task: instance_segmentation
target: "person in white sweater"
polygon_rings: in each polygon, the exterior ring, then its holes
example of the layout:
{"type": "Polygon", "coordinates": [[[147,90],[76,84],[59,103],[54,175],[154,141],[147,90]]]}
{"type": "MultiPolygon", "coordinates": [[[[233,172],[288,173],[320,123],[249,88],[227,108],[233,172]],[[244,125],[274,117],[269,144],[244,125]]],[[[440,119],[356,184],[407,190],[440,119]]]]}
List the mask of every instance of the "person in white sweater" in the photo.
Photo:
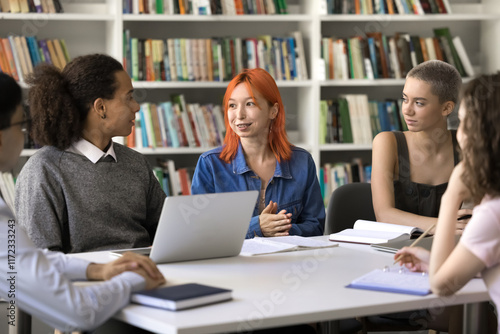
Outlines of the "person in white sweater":
{"type": "MultiPolygon", "coordinates": [[[[15,306],[62,331],[89,330],[97,328],[119,310],[129,303],[131,293],[136,291],[155,288],[165,283],[165,279],[156,266],[149,258],[131,253],[127,253],[118,260],[105,264],[96,264],[60,253],[36,248],[24,231],[17,223],[17,218],[0,196],[0,297],[7,302],[7,321],[11,327],[16,324],[15,306]],[[73,280],[107,280],[101,284],[82,286],[75,285],[73,280]]],[[[14,167],[24,146],[24,132],[30,122],[23,113],[21,89],[14,79],[4,73],[0,73],[0,172],[10,171],[14,167]]],[[[43,220],[43,216],[39,215],[37,219],[43,220]]]]}

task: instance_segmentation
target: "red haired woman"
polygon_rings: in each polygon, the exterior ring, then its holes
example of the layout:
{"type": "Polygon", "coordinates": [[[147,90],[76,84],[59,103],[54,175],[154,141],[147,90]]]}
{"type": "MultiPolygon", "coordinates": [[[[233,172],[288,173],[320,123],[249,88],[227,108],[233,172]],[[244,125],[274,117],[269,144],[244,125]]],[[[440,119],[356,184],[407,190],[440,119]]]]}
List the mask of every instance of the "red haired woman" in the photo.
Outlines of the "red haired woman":
{"type": "Polygon", "coordinates": [[[325,212],[314,162],[310,154],[306,151],[290,144],[287,138],[285,127],[285,111],[278,88],[274,80],[265,70],[258,68],[241,72],[229,83],[223,101],[225,113],[226,136],[223,146],[209,151],[200,156],[192,182],[192,193],[196,194],[250,190],[258,190],[260,193],[246,237],[263,236],[267,237],[293,235],[311,236],[322,235],[324,228],[325,212]]]}

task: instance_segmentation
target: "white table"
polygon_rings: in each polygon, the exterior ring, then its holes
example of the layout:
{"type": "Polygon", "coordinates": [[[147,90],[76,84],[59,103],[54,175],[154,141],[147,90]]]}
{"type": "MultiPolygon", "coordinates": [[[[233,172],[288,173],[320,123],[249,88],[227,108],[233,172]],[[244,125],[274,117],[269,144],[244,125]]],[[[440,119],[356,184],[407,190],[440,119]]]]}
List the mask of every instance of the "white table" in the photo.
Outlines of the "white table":
{"type": "MultiPolygon", "coordinates": [[[[349,282],[373,269],[391,265],[393,261],[393,255],[373,250],[366,246],[340,244],[340,247],[249,257],[235,257],[159,265],[170,285],[193,282],[233,289],[234,300],[188,310],[174,312],[131,304],[116,314],[115,318],[125,322],[154,332],[169,333],[206,333],[235,332],[261,328],[316,322],[426,308],[438,310],[447,305],[475,303],[490,300],[482,280],[474,279],[455,295],[450,297],[439,297],[432,294],[424,297],[344,288],[349,282]]],[[[106,262],[114,258],[106,252],[76,254],[96,262],[106,262]]]]}

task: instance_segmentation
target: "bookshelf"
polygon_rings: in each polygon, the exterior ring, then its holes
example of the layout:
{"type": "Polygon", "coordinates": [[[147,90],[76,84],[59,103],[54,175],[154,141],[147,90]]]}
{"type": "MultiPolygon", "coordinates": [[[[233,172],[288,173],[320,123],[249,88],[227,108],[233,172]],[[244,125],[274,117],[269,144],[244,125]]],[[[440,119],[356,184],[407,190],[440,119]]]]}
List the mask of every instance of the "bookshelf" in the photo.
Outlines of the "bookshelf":
{"type": "MultiPolygon", "coordinates": [[[[433,28],[448,27],[454,36],[460,36],[464,44],[476,74],[500,70],[500,50],[493,47],[494,41],[494,34],[499,32],[500,26],[499,21],[500,5],[497,1],[485,0],[450,0],[452,14],[410,15],[363,15],[345,14],[317,15],[320,22],[321,36],[345,38],[357,35],[364,35],[369,32],[379,31],[387,35],[393,35],[397,32],[405,32],[422,36],[433,36],[433,28]]],[[[399,99],[404,83],[404,79],[375,79],[323,80],[317,77],[315,81],[319,86],[320,100],[336,98],[341,94],[368,94],[369,100],[399,99]]],[[[320,167],[325,163],[333,163],[344,159],[348,160],[357,156],[362,158],[364,162],[371,162],[371,145],[337,144],[317,145],[320,167]]],[[[451,117],[450,126],[457,127],[456,118],[451,117]]],[[[317,50],[318,58],[322,50],[317,50]]],[[[320,45],[321,41],[317,41],[316,45],[320,45]]],[[[464,83],[470,79],[464,78],[464,83]]]]}
{"type": "MultiPolygon", "coordinates": [[[[0,13],[0,36],[4,37],[10,34],[36,35],[41,38],[65,38],[71,57],[94,52],[105,52],[120,60],[123,56],[122,41],[124,29],[129,29],[134,36],[140,38],[206,38],[227,36],[242,37],[253,37],[263,34],[286,36],[292,31],[302,31],[309,79],[300,81],[277,81],[285,104],[287,116],[287,128],[293,143],[310,151],[318,167],[327,162],[343,161],[358,157],[369,163],[371,159],[371,145],[337,144],[319,145],[319,100],[334,98],[341,94],[368,94],[370,99],[399,98],[404,83],[404,79],[346,80],[322,80],[318,70],[321,51],[321,37],[326,36],[347,37],[377,30],[389,35],[402,31],[432,37],[432,28],[448,26],[453,35],[461,37],[476,73],[490,72],[500,70],[500,49],[496,43],[500,28],[500,3],[496,0],[449,0],[453,14],[411,15],[364,15],[342,14],[320,15],[321,0],[287,0],[289,15],[261,15],[213,16],[145,14],[122,14],[122,0],[62,0],[64,14],[20,14],[0,13]]],[[[170,99],[170,94],[184,94],[189,102],[220,104],[227,82],[134,82],[139,103],[146,102],[159,103],[170,99]]],[[[159,156],[172,157],[187,164],[194,164],[204,148],[145,148],[138,151],[154,159],[159,156]]],[[[28,158],[34,151],[26,149],[22,154],[28,158]]]]}

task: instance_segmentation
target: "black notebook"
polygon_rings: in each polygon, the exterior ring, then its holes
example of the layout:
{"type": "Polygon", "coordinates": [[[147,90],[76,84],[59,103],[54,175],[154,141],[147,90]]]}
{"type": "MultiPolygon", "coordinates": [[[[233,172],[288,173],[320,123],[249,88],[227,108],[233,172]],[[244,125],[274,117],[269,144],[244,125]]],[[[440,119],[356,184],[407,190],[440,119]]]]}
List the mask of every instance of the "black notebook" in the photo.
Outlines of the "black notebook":
{"type": "Polygon", "coordinates": [[[232,299],[232,290],[225,289],[211,286],[193,283],[165,287],[152,290],[137,292],[132,294],[131,299],[132,302],[140,304],[174,311],[224,301],[232,299]]]}

